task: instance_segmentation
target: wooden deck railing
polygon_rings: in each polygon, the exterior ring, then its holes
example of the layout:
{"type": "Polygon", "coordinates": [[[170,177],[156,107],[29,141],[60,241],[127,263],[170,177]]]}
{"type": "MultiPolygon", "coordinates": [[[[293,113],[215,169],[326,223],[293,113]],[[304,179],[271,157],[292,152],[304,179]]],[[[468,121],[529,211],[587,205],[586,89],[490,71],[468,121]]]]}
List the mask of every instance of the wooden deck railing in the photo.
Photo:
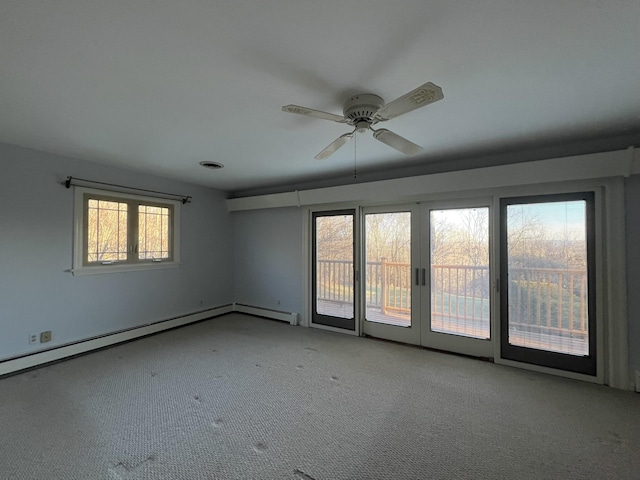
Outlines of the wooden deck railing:
{"type": "MultiPolygon", "coordinates": [[[[585,338],[588,325],[586,271],[537,268],[511,268],[509,282],[509,327],[543,333],[585,338]]],[[[432,315],[435,319],[488,320],[490,313],[490,294],[489,271],[488,266],[452,265],[433,265],[431,269],[431,303],[432,315]]],[[[382,314],[406,316],[410,313],[411,303],[412,271],[409,263],[389,262],[384,258],[377,262],[367,262],[365,267],[367,307],[380,308],[382,314]]],[[[319,260],[317,267],[318,280],[317,289],[317,299],[341,303],[353,301],[353,262],[334,260],[319,260]]]]}
{"type": "Polygon", "coordinates": [[[587,273],[583,270],[574,270],[535,268],[511,268],[509,272],[509,301],[510,305],[509,322],[512,327],[526,327],[531,331],[567,335],[571,337],[586,338],[588,327],[587,292],[587,273]]]}

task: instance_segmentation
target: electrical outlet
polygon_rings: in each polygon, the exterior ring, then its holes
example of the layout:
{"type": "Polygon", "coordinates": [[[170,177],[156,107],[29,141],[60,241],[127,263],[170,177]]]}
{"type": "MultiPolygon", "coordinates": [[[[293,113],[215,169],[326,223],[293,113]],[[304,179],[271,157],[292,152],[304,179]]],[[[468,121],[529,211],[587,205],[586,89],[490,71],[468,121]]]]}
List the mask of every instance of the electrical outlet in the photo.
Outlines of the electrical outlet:
{"type": "Polygon", "coordinates": [[[52,337],[52,332],[50,331],[45,331],[40,333],[40,343],[45,343],[51,341],[52,337]]]}
{"type": "Polygon", "coordinates": [[[30,334],[29,337],[29,344],[37,344],[38,342],[38,335],[36,334],[30,334]]]}

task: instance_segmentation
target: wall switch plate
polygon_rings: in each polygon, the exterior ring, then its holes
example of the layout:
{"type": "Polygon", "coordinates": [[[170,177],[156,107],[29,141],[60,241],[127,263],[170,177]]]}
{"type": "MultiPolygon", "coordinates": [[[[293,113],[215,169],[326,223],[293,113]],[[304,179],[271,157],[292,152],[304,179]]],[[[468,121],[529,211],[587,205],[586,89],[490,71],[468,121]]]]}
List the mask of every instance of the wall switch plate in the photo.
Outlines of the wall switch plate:
{"type": "Polygon", "coordinates": [[[45,331],[40,334],[40,343],[43,343],[51,341],[52,337],[52,332],[50,331],[45,331]]]}
{"type": "Polygon", "coordinates": [[[37,344],[38,342],[38,335],[36,334],[30,334],[29,337],[29,344],[37,344]]]}

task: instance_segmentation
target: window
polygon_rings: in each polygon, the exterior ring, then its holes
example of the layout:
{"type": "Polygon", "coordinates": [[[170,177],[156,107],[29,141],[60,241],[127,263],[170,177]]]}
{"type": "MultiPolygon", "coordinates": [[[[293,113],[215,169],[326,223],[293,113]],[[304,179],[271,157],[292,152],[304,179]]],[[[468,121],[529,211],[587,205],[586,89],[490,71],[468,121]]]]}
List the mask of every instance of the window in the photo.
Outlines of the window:
{"type": "Polygon", "coordinates": [[[102,273],[178,266],[179,247],[179,221],[180,203],[170,200],[76,187],[75,198],[75,219],[74,274],[102,273]]]}

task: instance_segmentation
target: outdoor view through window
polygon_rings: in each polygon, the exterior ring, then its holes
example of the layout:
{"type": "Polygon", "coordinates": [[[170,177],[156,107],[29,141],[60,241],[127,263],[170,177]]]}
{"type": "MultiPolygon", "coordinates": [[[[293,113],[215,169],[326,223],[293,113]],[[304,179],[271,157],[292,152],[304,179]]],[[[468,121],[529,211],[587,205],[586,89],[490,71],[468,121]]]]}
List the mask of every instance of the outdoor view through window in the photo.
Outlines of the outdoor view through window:
{"type": "Polygon", "coordinates": [[[135,201],[121,201],[89,198],[87,204],[87,218],[86,235],[87,247],[85,259],[87,263],[98,263],[152,261],[170,258],[170,209],[166,207],[141,204],[135,201]]]}
{"type": "Polygon", "coordinates": [[[507,206],[507,243],[509,343],[513,345],[568,354],[585,356],[589,354],[587,248],[586,202],[582,200],[541,203],[512,204],[507,206]]]}
{"type": "Polygon", "coordinates": [[[473,208],[434,210],[430,211],[431,331],[484,339],[490,338],[490,297],[489,262],[489,209],[485,207],[473,208]]]}
{"type": "Polygon", "coordinates": [[[123,202],[92,199],[88,199],[88,215],[87,236],[88,240],[87,255],[87,262],[127,261],[128,241],[127,235],[128,227],[128,204],[123,202]]]}
{"type": "MultiPolygon", "coordinates": [[[[428,215],[428,238],[421,237],[419,249],[427,268],[412,263],[412,211],[366,213],[364,217],[364,313],[367,321],[410,328],[412,320],[412,285],[429,285],[429,297],[422,313],[432,332],[484,339],[491,339],[491,304],[489,207],[469,208],[431,209],[428,215]]],[[[501,281],[505,309],[500,313],[505,341],[514,346],[580,356],[590,356],[587,220],[587,201],[574,197],[565,201],[544,201],[534,198],[507,205],[502,223],[505,235],[500,262],[504,270],[501,281]]],[[[317,312],[343,318],[354,318],[353,215],[332,215],[316,217],[317,312]]]]}
{"type": "Polygon", "coordinates": [[[393,212],[391,213],[374,213],[365,215],[366,264],[365,268],[366,290],[366,317],[368,321],[383,323],[405,327],[411,326],[411,290],[412,286],[411,267],[411,212],[393,212]]]}
{"type": "Polygon", "coordinates": [[[346,319],[354,318],[354,247],[353,214],[346,215],[335,215],[319,216],[315,218],[316,246],[316,313],[346,319]]]}

